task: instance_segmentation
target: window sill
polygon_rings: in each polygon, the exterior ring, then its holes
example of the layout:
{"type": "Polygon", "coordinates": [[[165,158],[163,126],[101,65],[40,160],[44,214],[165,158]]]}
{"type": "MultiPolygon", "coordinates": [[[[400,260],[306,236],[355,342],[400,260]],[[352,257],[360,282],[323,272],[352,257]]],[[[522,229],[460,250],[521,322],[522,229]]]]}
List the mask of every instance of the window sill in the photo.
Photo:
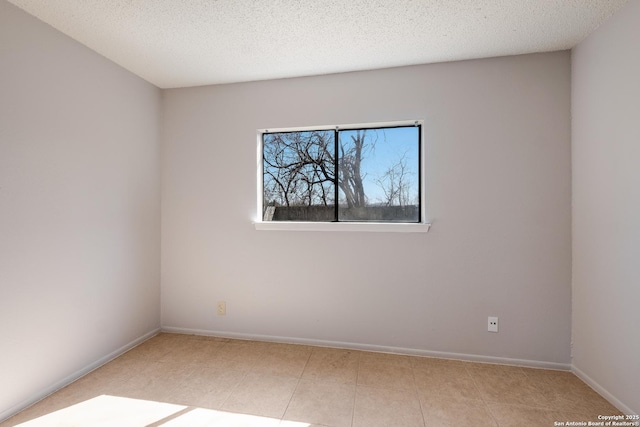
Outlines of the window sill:
{"type": "Polygon", "coordinates": [[[323,231],[372,232],[396,232],[425,233],[429,231],[431,223],[386,223],[364,222],[300,222],[286,221],[270,222],[256,221],[254,224],[256,230],[263,231],[323,231]]]}

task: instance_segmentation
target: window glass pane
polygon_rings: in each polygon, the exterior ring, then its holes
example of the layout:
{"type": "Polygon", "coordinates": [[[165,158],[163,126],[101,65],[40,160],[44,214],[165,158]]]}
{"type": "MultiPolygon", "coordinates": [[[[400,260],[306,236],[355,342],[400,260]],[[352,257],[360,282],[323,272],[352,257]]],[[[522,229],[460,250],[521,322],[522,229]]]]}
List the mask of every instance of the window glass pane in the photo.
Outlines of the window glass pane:
{"type": "Polygon", "coordinates": [[[339,131],[338,181],[339,187],[339,200],[338,219],[342,221],[411,222],[418,222],[420,209],[419,190],[419,128],[415,126],[405,127],[352,130],[339,131]]]}
{"type": "Polygon", "coordinates": [[[263,221],[335,221],[335,215],[335,134],[333,130],[319,131],[270,133],[263,134],[263,221]]]}

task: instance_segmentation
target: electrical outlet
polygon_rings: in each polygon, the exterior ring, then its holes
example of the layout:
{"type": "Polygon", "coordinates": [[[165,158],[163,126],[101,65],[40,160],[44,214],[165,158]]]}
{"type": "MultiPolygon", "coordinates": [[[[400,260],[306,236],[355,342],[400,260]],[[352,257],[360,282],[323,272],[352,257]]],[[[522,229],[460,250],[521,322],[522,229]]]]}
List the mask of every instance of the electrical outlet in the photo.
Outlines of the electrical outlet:
{"type": "Polygon", "coordinates": [[[488,331],[491,332],[498,332],[498,317],[488,317],[488,331]]]}
{"type": "Polygon", "coordinates": [[[217,304],[217,315],[226,315],[226,302],[222,301],[219,301],[217,304]]]}

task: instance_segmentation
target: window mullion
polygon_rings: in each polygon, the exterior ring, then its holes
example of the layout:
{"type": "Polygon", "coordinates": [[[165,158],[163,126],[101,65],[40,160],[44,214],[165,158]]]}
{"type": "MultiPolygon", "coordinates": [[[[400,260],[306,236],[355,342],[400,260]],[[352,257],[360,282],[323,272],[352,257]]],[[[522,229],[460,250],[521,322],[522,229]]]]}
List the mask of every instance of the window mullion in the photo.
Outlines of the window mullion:
{"type": "Polygon", "coordinates": [[[334,180],[334,222],[339,222],[339,211],[338,213],[339,205],[339,184],[338,186],[339,178],[339,132],[337,127],[334,131],[334,157],[335,161],[334,180]]]}
{"type": "Polygon", "coordinates": [[[423,199],[422,194],[423,176],[422,160],[423,156],[422,149],[422,125],[416,124],[418,131],[418,193],[418,223],[421,223],[423,220],[422,215],[422,207],[423,199]]]}

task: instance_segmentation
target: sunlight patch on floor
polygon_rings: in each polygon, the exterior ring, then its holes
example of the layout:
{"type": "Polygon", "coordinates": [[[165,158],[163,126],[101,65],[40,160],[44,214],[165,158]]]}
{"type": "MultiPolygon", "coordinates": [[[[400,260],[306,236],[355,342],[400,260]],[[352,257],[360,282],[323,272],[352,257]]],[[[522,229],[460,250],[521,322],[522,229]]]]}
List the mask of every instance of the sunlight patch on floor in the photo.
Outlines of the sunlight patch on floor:
{"type": "Polygon", "coordinates": [[[280,427],[284,425],[288,427],[309,427],[309,423],[287,422],[280,424],[280,419],[269,418],[257,416],[206,409],[197,408],[184,414],[161,425],[164,427],[204,427],[208,426],[233,427],[280,427]]]}
{"type": "Polygon", "coordinates": [[[37,418],[18,425],[17,427],[144,427],[152,426],[177,427],[205,427],[209,426],[224,427],[310,427],[308,423],[289,421],[282,422],[278,419],[200,408],[194,408],[181,405],[106,395],[102,395],[37,418]]]}
{"type": "Polygon", "coordinates": [[[155,423],[181,411],[185,409],[185,406],[106,395],[101,395],[21,424],[20,427],[87,426],[106,427],[110,426],[131,427],[140,427],[155,423]]]}

